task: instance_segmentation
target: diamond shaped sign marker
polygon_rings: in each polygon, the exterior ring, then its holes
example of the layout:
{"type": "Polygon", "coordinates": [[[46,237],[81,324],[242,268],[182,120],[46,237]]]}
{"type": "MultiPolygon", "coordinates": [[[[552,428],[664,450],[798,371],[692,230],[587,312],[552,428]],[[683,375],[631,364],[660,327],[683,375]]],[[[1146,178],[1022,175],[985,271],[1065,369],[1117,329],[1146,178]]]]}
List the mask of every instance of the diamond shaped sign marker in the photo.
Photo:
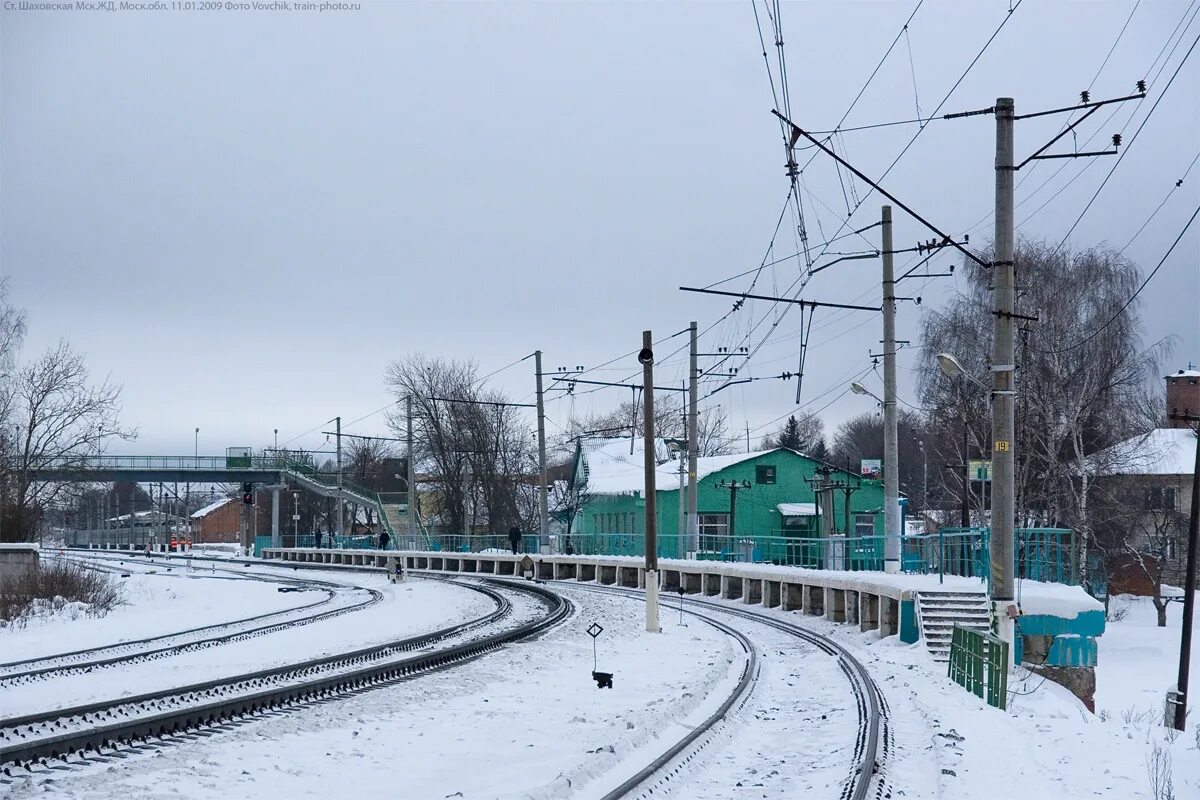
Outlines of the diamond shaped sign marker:
{"type": "Polygon", "coordinates": [[[594,639],[600,635],[604,630],[602,626],[594,622],[586,629],[586,633],[594,639]]]}

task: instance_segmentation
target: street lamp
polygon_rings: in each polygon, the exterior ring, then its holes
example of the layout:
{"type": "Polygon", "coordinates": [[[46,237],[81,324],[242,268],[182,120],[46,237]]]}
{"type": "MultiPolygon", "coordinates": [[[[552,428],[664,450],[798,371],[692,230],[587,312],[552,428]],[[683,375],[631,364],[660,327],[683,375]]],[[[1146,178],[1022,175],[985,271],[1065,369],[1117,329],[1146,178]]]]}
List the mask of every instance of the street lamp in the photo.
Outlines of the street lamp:
{"type": "Polygon", "coordinates": [[[196,427],[194,431],[194,456],[198,459],[198,439],[199,427],[196,427]]]}
{"type": "Polygon", "coordinates": [[[966,379],[985,389],[991,389],[987,385],[969,373],[953,354],[943,352],[935,355],[937,361],[940,369],[947,376],[953,378],[961,377],[966,379]]]}
{"type": "Polygon", "coordinates": [[[852,382],[850,385],[850,389],[854,394],[870,396],[882,404],[883,400],[869,390],[862,384],[858,382],[852,382]]]}

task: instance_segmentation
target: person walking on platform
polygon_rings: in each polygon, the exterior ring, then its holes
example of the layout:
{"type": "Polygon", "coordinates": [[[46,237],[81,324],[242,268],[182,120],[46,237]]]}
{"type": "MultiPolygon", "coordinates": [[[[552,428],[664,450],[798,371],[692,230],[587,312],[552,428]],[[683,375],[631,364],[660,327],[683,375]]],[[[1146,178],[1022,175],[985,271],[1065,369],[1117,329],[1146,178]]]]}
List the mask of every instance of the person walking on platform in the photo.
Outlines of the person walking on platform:
{"type": "Polygon", "coordinates": [[[321,549],[322,547],[323,534],[318,528],[315,533],[315,543],[316,549],[321,549]]]}
{"type": "Polygon", "coordinates": [[[385,529],[381,531],[379,538],[379,549],[386,550],[388,546],[390,539],[389,533],[385,529]]]}
{"type": "Polygon", "coordinates": [[[516,526],[513,526],[509,531],[508,536],[513,554],[518,554],[522,536],[520,529],[516,526]]]}

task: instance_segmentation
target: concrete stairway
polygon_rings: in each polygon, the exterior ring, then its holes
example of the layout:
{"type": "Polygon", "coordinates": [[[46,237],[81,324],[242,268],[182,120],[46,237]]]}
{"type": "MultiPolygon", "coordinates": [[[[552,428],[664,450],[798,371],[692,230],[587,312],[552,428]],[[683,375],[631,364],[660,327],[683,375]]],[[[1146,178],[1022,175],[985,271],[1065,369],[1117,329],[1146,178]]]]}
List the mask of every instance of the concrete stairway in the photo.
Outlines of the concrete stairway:
{"type": "Polygon", "coordinates": [[[990,630],[990,617],[987,595],[983,592],[922,591],[917,593],[917,612],[923,640],[935,661],[948,662],[953,628],[956,624],[966,628],[985,632],[990,630]]]}
{"type": "Polygon", "coordinates": [[[407,530],[407,526],[406,515],[407,509],[406,505],[402,504],[383,503],[381,506],[388,526],[392,535],[396,536],[399,532],[407,530]]]}

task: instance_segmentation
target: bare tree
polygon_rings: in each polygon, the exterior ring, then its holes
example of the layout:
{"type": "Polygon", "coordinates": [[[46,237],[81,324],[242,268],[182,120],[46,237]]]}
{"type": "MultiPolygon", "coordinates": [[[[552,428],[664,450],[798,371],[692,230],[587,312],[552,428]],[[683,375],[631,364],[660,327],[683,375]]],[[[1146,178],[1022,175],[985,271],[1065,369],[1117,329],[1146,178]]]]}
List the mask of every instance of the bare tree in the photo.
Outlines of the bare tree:
{"type": "MultiPolygon", "coordinates": [[[[1100,247],[1079,251],[1023,241],[1017,251],[1018,312],[1038,319],[1022,327],[1018,342],[1018,524],[1061,525],[1081,532],[1081,569],[1086,578],[1093,515],[1089,513],[1090,475],[1078,467],[1086,457],[1155,424],[1146,418],[1148,382],[1168,348],[1168,341],[1142,347],[1137,301],[1125,308],[1141,277],[1136,265],[1118,253],[1100,247]]],[[[970,262],[963,267],[967,288],[942,309],[928,313],[923,320],[921,394],[924,405],[935,410],[934,420],[950,421],[965,418],[984,455],[991,450],[987,390],[967,380],[952,381],[939,374],[933,355],[950,351],[976,377],[989,372],[991,316],[990,273],[970,262]]]]}
{"type": "Polygon", "coordinates": [[[118,421],[120,388],[105,381],[97,385],[91,384],[84,357],[74,351],[66,341],[62,341],[34,361],[17,369],[12,381],[12,398],[9,410],[15,433],[7,465],[11,471],[14,485],[13,512],[7,516],[3,536],[8,540],[28,539],[35,535],[36,510],[51,502],[63,492],[66,485],[31,481],[30,471],[52,466],[69,467],[86,456],[100,452],[113,440],[134,438],[135,431],[122,428],[118,421]]]}
{"type": "MultiPolygon", "coordinates": [[[[434,485],[438,509],[434,512],[445,532],[460,534],[483,528],[497,534],[514,525],[528,530],[536,525],[536,498],[537,474],[534,439],[521,411],[501,394],[482,388],[473,363],[415,355],[389,365],[385,380],[398,399],[412,397],[416,462],[434,485]]],[[[397,412],[389,416],[390,427],[398,434],[406,429],[407,421],[397,412]]]]}
{"type": "Polygon", "coordinates": [[[571,536],[575,520],[592,499],[592,494],[588,491],[586,483],[562,481],[555,484],[552,497],[553,507],[552,515],[557,518],[563,523],[565,530],[564,548],[571,548],[571,536]]]}
{"type": "MultiPolygon", "coordinates": [[[[878,414],[864,413],[848,420],[836,429],[828,458],[831,464],[856,472],[862,459],[883,459],[883,420],[878,414]]],[[[924,421],[919,414],[902,408],[898,415],[898,430],[899,482],[902,490],[912,498],[922,495],[926,477],[923,473],[926,460],[922,455],[920,444],[924,436],[924,421]]]]}
{"type": "MultiPolygon", "coordinates": [[[[614,411],[569,421],[565,437],[560,438],[559,447],[585,436],[644,436],[644,418],[639,405],[630,400],[621,403],[614,411]]],[[[729,437],[728,416],[721,405],[699,409],[697,417],[698,454],[703,457],[731,453],[731,445],[738,437],[729,437]]],[[[658,438],[685,440],[687,436],[687,424],[685,406],[681,395],[655,396],[655,433],[658,438]]]]}

